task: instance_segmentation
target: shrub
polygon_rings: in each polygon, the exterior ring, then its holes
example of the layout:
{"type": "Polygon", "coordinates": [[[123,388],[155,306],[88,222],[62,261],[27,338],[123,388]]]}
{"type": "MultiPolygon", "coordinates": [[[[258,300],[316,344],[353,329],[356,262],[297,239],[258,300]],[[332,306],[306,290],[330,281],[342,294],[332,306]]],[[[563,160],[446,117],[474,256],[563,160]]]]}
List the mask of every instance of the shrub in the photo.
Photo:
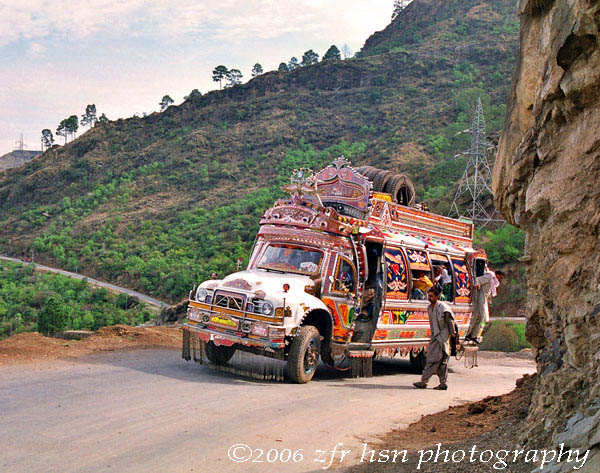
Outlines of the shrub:
{"type": "Polygon", "coordinates": [[[524,248],[524,233],[518,228],[507,224],[493,231],[486,230],[477,232],[475,236],[475,244],[479,246],[482,242],[488,256],[488,260],[492,266],[500,266],[517,261],[520,256],[522,256],[524,248]]]}
{"type": "Polygon", "coordinates": [[[518,334],[513,324],[501,321],[499,322],[494,322],[490,325],[489,329],[485,331],[484,339],[480,346],[481,350],[509,352],[515,352],[520,350],[521,348],[518,334]]]}
{"type": "Polygon", "coordinates": [[[39,332],[45,335],[51,335],[63,331],[67,324],[67,318],[65,313],[64,306],[59,300],[54,297],[49,297],[38,315],[38,332],[39,332]]]}

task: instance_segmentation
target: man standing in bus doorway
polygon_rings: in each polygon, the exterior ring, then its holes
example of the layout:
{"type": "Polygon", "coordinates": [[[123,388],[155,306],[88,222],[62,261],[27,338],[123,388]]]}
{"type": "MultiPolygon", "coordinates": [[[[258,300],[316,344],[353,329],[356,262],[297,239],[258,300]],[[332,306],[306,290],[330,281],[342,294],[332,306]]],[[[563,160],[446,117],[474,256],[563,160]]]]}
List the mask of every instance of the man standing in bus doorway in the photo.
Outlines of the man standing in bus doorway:
{"type": "Polygon", "coordinates": [[[431,334],[427,352],[426,363],[422,376],[422,381],[413,383],[416,388],[425,389],[430,378],[435,374],[439,377],[440,383],[434,390],[447,390],[448,363],[450,356],[450,338],[454,333],[454,315],[450,307],[445,302],[439,301],[440,291],[439,287],[433,287],[428,290],[427,295],[429,303],[428,311],[431,334]]]}
{"type": "Polygon", "coordinates": [[[499,285],[503,277],[503,271],[498,271],[495,273],[489,269],[486,264],[485,270],[483,275],[476,278],[475,281],[473,295],[473,309],[471,321],[468,331],[465,337],[465,341],[470,341],[475,343],[479,343],[479,335],[484,325],[489,322],[489,300],[497,295],[496,289],[499,285]]]}

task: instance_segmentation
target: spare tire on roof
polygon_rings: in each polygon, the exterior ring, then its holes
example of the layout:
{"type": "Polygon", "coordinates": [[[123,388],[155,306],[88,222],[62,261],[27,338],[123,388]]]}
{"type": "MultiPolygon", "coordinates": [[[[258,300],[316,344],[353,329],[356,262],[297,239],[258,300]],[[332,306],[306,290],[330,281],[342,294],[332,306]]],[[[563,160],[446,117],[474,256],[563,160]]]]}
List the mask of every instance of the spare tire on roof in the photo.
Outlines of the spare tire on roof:
{"type": "Polygon", "coordinates": [[[387,181],[385,185],[384,192],[390,194],[393,200],[399,204],[407,206],[414,206],[415,202],[415,191],[411,180],[405,174],[397,174],[387,181]]]}
{"type": "Polygon", "coordinates": [[[382,170],[375,174],[373,181],[373,192],[383,192],[386,184],[394,175],[394,173],[390,171],[382,170]]]}
{"type": "Polygon", "coordinates": [[[366,173],[367,176],[372,182],[375,176],[380,170],[376,168],[372,168],[374,169],[367,170],[366,173]]]}
{"type": "Polygon", "coordinates": [[[355,170],[364,176],[366,171],[369,169],[373,169],[373,167],[371,166],[359,166],[361,167],[356,167],[355,170]]]}

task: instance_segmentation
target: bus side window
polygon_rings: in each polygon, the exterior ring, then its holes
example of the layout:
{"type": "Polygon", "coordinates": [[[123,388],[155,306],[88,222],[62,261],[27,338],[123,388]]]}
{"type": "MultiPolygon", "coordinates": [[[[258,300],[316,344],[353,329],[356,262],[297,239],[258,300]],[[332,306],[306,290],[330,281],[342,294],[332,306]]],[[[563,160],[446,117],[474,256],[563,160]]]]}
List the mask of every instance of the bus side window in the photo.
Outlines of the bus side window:
{"type": "Polygon", "coordinates": [[[432,279],[432,273],[427,254],[425,251],[419,250],[407,249],[406,251],[409,262],[409,266],[411,270],[411,299],[416,300],[427,300],[427,290],[433,286],[432,279]]]}
{"type": "Polygon", "coordinates": [[[339,293],[356,292],[356,272],[351,262],[347,259],[343,257],[339,257],[335,274],[334,291],[339,293]]]}
{"type": "Polygon", "coordinates": [[[434,271],[434,283],[437,283],[442,291],[442,300],[449,302],[454,301],[454,281],[453,277],[454,273],[452,266],[447,256],[439,254],[430,253],[430,258],[434,271]]]}
{"type": "Polygon", "coordinates": [[[455,299],[455,303],[470,303],[471,299],[471,278],[468,266],[464,258],[453,258],[451,259],[454,273],[455,299]]]}
{"type": "Polygon", "coordinates": [[[386,299],[408,300],[409,296],[408,273],[408,265],[403,250],[394,248],[386,248],[384,253],[386,266],[386,299]]]}

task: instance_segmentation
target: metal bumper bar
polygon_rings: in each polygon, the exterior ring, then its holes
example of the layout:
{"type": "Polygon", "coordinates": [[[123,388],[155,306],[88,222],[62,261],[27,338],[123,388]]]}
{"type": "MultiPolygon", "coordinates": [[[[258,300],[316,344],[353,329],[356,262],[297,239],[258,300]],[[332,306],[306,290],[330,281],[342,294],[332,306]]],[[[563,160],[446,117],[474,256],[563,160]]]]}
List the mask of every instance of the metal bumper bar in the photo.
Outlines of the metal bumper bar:
{"type": "Polygon", "coordinates": [[[281,349],[285,347],[284,340],[276,341],[268,339],[255,338],[244,334],[234,334],[226,333],[188,323],[183,323],[183,329],[199,335],[205,342],[212,341],[217,345],[224,345],[229,346],[236,344],[251,347],[263,348],[268,351],[281,349]]]}

